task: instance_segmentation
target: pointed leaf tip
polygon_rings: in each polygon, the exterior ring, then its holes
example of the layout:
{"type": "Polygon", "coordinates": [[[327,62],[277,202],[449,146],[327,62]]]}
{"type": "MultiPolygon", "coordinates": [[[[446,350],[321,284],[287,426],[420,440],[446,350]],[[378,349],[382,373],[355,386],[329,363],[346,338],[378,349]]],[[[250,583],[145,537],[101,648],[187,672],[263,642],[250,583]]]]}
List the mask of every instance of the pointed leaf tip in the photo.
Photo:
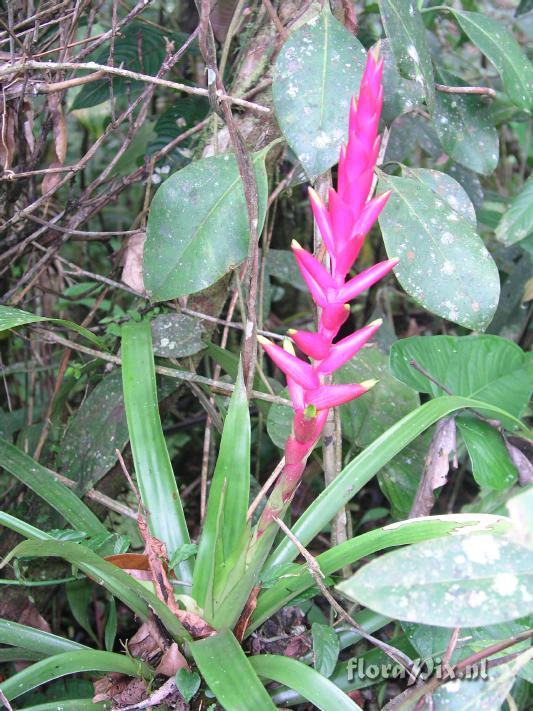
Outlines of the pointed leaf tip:
{"type": "Polygon", "coordinates": [[[360,385],[368,391],[369,390],[375,386],[379,381],[378,379],[370,379],[360,383],[360,385]]]}

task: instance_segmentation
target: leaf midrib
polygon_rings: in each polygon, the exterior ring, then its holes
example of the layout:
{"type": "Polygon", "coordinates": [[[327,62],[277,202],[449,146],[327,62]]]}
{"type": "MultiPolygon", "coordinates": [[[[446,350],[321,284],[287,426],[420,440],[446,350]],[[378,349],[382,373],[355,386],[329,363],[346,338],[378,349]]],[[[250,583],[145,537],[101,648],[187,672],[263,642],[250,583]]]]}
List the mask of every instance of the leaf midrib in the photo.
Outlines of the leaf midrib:
{"type": "MultiPolygon", "coordinates": [[[[241,179],[240,173],[237,176],[223,193],[219,197],[214,203],[203,219],[199,222],[197,226],[187,242],[183,243],[183,247],[175,261],[166,272],[164,276],[154,287],[158,289],[165,283],[172,273],[177,267],[177,261],[183,258],[190,248],[192,243],[195,242],[198,235],[204,228],[213,214],[224,201],[227,195],[232,192],[241,179]]],[[[252,158],[255,170],[256,164],[256,160],[252,158]]],[[[236,166],[236,160],[234,156],[230,156],[234,160],[236,166]]]]}
{"type": "MultiPolygon", "coordinates": [[[[528,83],[523,84],[519,71],[515,70],[514,63],[509,57],[509,56],[505,51],[492,37],[489,33],[487,33],[481,25],[476,24],[475,20],[471,19],[464,11],[462,12],[450,8],[451,12],[454,13],[457,17],[462,18],[468,23],[469,21],[482,34],[487,38],[489,44],[495,48],[501,55],[508,69],[517,77],[519,85],[523,87],[527,97],[528,89],[528,83]]],[[[489,58],[492,63],[498,68],[496,62],[492,59],[489,58]]],[[[503,74],[506,69],[502,68],[501,73],[503,74]]]]}

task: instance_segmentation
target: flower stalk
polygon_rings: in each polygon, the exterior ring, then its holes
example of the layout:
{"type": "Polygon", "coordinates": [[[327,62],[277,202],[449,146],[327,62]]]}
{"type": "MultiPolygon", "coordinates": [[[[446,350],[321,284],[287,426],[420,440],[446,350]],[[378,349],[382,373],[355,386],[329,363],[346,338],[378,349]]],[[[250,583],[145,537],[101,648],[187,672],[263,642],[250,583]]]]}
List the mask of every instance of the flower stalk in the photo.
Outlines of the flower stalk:
{"type": "Polygon", "coordinates": [[[381,141],[377,133],[383,98],[382,76],[383,62],[376,52],[370,51],[362,79],[358,99],[353,99],[350,107],[348,143],[341,148],[338,169],[337,189],[330,188],[326,206],[313,189],[309,187],[309,197],[314,216],[329,258],[330,270],[294,240],[291,246],[302,276],[319,311],[317,332],[290,330],[282,348],[263,337],[257,339],[271,359],[285,374],[294,412],[293,428],[285,446],[285,465],[257,525],[256,537],[260,537],[291,500],[303,474],[309,456],[321,434],[330,409],[364,395],[378,381],[372,380],[357,384],[330,384],[331,375],[354,356],[375,334],[382,322],[377,320],[339,341],[335,340],[350,311],[350,302],[390,272],[399,260],[391,259],[377,264],[348,279],[349,273],[363,245],[364,240],[390,196],[390,191],[371,198],[374,171],[381,141]],[[296,355],[293,344],[309,358],[310,362],[296,355]]]}

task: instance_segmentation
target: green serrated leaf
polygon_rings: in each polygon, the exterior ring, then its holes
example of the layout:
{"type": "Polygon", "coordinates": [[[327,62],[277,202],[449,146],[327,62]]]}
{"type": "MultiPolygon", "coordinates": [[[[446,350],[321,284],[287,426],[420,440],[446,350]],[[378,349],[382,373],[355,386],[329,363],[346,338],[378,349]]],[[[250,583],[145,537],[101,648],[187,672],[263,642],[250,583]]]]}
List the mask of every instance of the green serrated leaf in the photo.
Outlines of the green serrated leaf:
{"type": "MultiPolygon", "coordinates": [[[[249,233],[248,216],[241,177],[235,157],[228,154],[197,160],[173,175],[161,185],[151,203],[144,254],[144,278],[146,287],[153,301],[164,301],[197,292],[212,285],[229,270],[237,266],[248,255],[249,233]]],[[[265,151],[253,155],[258,190],[259,206],[258,232],[262,229],[265,214],[267,194],[267,178],[264,163],[265,151]]]]}
{"type": "Polygon", "coordinates": [[[279,54],[275,64],[272,90],[275,111],[281,130],[311,180],[323,173],[337,162],[341,144],[347,138],[349,105],[352,96],[356,96],[364,67],[366,54],[360,42],[334,18],[326,4],[321,14],[292,33],[279,54]]]}
{"type": "Polygon", "coordinates": [[[380,178],[380,190],[391,189],[393,193],[379,219],[384,241],[389,257],[400,257],[400,262],[395,269],[396,276],[407,293],[426,308],[436,314],[471,329],[484,329],[489,325],[497,307],[500,288],[498,270],[489,252],[471,224],[462,218],[430,189],[414,179],[389,176],[382,174],[380,178]]]}
{"type": "MultiPolygon", "coordinates": [[[[178,48],[186,35],[170,32],[162,32],[160,28],[142,22],[131,22],[113,40],[113,58],[115,67],[123,65],[127,70],[155,76],[160,68],[166,53],[166,41],[174,39],[178,48]]],[[[85,109],[99,104],[109,99],[111,95],[115,97],[120,96],[129,91],[133,99],[146,85],[141,81],[134,81],[115,76],[112,80],[112,95],[109,81],[105,79],[97,81],[84,85],[74,100],[71,110],[85,109]]],[[[107,64],[110,51],[109,42],[95,54],[91,59],[99,64],[107,64]]]]}

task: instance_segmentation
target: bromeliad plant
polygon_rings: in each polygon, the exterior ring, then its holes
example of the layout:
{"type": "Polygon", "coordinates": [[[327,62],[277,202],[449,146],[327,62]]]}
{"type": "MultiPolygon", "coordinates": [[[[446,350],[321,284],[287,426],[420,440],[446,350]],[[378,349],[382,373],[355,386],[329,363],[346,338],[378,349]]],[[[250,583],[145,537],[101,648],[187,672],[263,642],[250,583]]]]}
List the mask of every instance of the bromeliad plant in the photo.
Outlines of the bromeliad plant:
{"type": "MultiPolygon", "coordinates": [[[[157,616],[170,643],[180,646],[178,675],[153,693],[153,702],[175,701],[175,686],[189,702],[198,691],[200,680],[192,668],[196,667],[205,681],[197,707],[205,708],[212,697],[228,711],[266,711],[305,700],[325,711],[357,710],[358,706],[345,692],[362,685],[342,661],[328,675],[310,667],[310,659],[297,660],[277,655],[245,655],[246,640],[259,626],[300,595],[313,595],[315,582],[307,564],[292,563],[300,550],[328,525],[336,513],[392,458],[434,423],[466,407],[523,428],[515,416],[490,403],[459,396],[439,396],[407,414],[357,456],[314,501],[272,553],[274,541],[331,409],[364,395],[375,383],[375,379],[356,384],[334,384],[332,374],[356,355],[381,326],[378,320],[339,340],[339,333],[349,314],[349,302],[386,275],[399,261],[392,258],[349,277],[365,238],[389,198],[388,191],[373,198],[374,172],[380,146],[377,133],[383,98],[383,60],[370,51],[357,98],[350,107],[348,139],[339,156],[337,189],[328,191],[327,204],[310,188],[311,207],[325,248],[313,255],[294,242],[292,251],[318,310],[317,332],[291,331],[282,348],[265,339],[259,339],[270,358],[285,374],[295,416],[280,475],[256,523],[252,526],[249,509],[251,432],[248,400],[240,369],[234,371],[235,383],[225,421],[205,517],[197,548],[191,541],[159,417],[150,322],[130,322],[123,327],[121,355],[124,397],[136,476],[150,535],[144,530],[153,582],[143,584],[116,565],[116,557],[103,557],[87,546],[61,540],[8,514],[0,514],[0,523],[29,539],[12,550],[10,558],[63,557],[79,573],[97,581],[145,622],[157,616]],[[311,360],[297,357],[293,344],[311,360]],[[266,689],[269,681],[277,681],[283,686],[266,689]]],[[[487,578],[486,557],[459,539],[450,545],[450,560],[464,559],[465,600],[491,600],[496,593],[505,597],[505,610],[500,614],[483,612],[489,621],[514,619],[526,611],[519,604],[521,576],[526,567],[520,547],[491,535],[509,530],[510,519],[482,514],[416,518],[359,535],[318,555],[316,564],[327,577],[367,556],[391,547],[429,541],[472,529],[485,532],[483,545],[495,547],[510,565],[492,591],[478,588],[487,578]]],[[[66,674],[90,670],[135,676],[144,679],[149,689],[157,673],[150,660],[97,650],[25,627],[0,621],[0,641],[43,658],[1,684],[2,700],[11,701],[40,684],[66,674]]],[[[73,492],[55,479],[52,473],[8,442],[0,439],[2,465],[56,508],[73,527],[105,542],[109,534],[104,526],[73,492]]],[[[391,594],[390,580],[376,601],[368,591],[369,582],[381,576],[373,572],[342,583],[338,589],[350,599],[367,601],[369,608],[355,617],[370,633],[387,625],[395,601],[408,599],[408,610],[398,611],[397,618],[406,620],[423,596],[414,583],[391,594]]],[[[449,608],[450,583],[444,554],[440,555],[444,574],[430,581],[432,600],[449,608]]],[[[11,327],[40,319],[14,310],[2,314],[11,327]]],[[[344,647],[361,639],[359,630],[343,631],[344,647]]],[[[444,624],[452,628],[477,619],[473,616],[457,619],[447,616],[444,624]]],[[[330,648],[338,654],[342,644],[328,626],[330,648]]],[[[435,620],[431,606],[416,619],[427,624],[435,620]]],[[[394,641],[406,653],[415,653],[403,637],[394,641]]],[[[424,549],[418,555],[422,563],[433,553],[424,549]]],[[[82,330],[81,335],[94,339],[92,333],[82,330]]],[[[77,709],[92,707],[89,700],[77,709]]]]}

